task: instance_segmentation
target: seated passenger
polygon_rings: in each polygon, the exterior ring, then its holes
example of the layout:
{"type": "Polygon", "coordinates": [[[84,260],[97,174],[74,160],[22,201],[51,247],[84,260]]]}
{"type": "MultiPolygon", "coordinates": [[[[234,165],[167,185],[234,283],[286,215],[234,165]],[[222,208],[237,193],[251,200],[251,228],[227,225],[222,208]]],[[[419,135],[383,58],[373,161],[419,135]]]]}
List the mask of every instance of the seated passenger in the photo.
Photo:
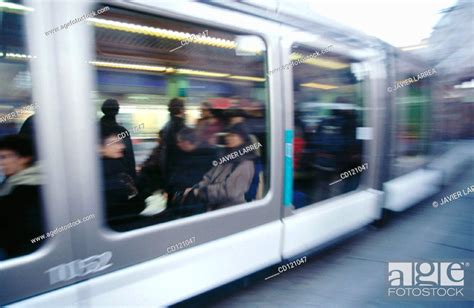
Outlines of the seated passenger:
{"type": "Polygon", "coordinates": [[[201,181],[194,186],[185,190],[184,195],[184,199],[191,197],[196,198],[206,204],[208,211],[246,202],[245,195],[249,189],[254,176],[255,168],[254,161],[257,157],[249,136],[246,129],[243,124],[239,123],[226,129],[226,154],[213,162],[214,167],[210,171],[206,173],[201,181]]]}
{"type": "Polygon", "coordinates": [[[161,152],[163,148],[160,146],[162,142],[162,135],[158,133],[157,144],[149,156],[142,165],[136,182],[140,197],[144,200],[159,191],[163,191],[165,187],[165,182],[163,178],[160,163],[161,152]]]}
{"type": "Polygon", "coordinates": [[[128,174],[128,170],[123,160],[124,152],[126,147],[116,135],[122,132],[121,128],[106,127],[101,130],[101,139],[100,152],[102,159],[104,186],[106,205],[106,211],[108,219],[124,218],[137,215],[145,208],[144,203],[142,199],[138,197],[138,193],[133,178],[128,174]]]}
{"type": "Polygon", "coordinates": [[[31,253],[42,243],[40,242],[33,243],[30,241],[44,233],[41,205],[41,198],[40,194],[42,181],[39,167],[34,161],[34,148],[32,142],[28,137],[19,135],[9,135],[0,139],[0,168],[6,178],[0,186],[0,250],[3,250],[5,257],[10,258],[31,253]]]}
{"type": "MultiPolygon", "coordinates": [[[[184,128],[177,134],[177,145],[180,150],[177,154],[176,159],[176,167],[170,177],[169,182],[169,189],[168,193],[173,196],[178,192],[182,192],[187,188],[200,181],[206,172],[212,167],[212,163],[216,158],[216,152],[214,147],[212,147],[204,141],[201,141],[198,136],[197,130],[189,128],[184,128]]],[[[187,208],[194,206],[196,209],[200,207],[196,204],[189,204],[188,200],[187,208]]],[[[197,210],[197,212],[187,211],[189,215],[195,214],[202,211],[197,210]]]]}

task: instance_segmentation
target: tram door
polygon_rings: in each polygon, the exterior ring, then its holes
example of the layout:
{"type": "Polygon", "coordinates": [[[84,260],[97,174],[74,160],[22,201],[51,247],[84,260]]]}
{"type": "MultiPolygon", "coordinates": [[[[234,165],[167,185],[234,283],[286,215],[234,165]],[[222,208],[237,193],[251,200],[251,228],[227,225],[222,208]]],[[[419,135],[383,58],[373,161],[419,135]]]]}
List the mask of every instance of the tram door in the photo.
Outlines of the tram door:
{"type": "Polygon", "coordinates": [[[376,167],[374,125],[370,85],[369,65],[366,60],[355,57],[350,51],[330,43],[325,44],[302,40],[298,41],[282,41],[285,67],[282,71],[284,81],[286,117],[285,122],[285,193],[284,197],[285,219],[284,256],[287,257],[323,243],[372,221],[378,216],[380,192],[371,189],[375,175],[373,171],[376,167]]]}

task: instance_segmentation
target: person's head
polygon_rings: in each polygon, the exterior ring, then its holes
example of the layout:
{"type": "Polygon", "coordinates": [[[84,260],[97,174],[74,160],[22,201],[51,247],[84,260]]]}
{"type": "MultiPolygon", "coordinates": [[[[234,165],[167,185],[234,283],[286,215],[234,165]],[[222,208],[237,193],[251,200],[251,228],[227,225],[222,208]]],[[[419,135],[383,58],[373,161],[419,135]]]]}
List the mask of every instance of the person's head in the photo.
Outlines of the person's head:
{"type": "Polygon", "coordinates": [[[208,118],[213,117],[212,108],[212,104],[208,102],[203,102],[201,105],[201,117],[204,118],[208,118]]]}
{"type": "Polygon", "coordinates": [[[4,174],[7,177],[15,174],[29,167],[33,164],[34,160],[34,147],[31,139],[26,136],[22,135],[8,135],[0,139],[0,168],[4,174]]]}
{"type": "Polygon", "coordinates": [[[228,120],[228,124],[230,125],[234,125],[239,123],[243,123],[245,121],[245,117],[246,115],[244,111],[240,109],[230,109],[226,111],[226,116],[228,120]]]}
{"type": "Polygon", "coordinates": [[[236,124],[231,126],[224,131],[227,133],[226,138],[225,136],[227,147],[232,148],[240,147],[246,143],[248,143],[250,138],[247,131],[244,126],[240,124],[236,124]]]}
{"type": "Polygon", "coordinates": [[[177,144],[179,148],[183,151],[187,152],[191,152],[195,150],[199,145],[199,138],[197,133],[195,129],[189,128],[184,128],[178,132],[177,137],[177,144]]]}
{"type": "Polygon", "coordinates": [[[117,100],[113,99],[108,99],[102,104],[102,108],[101,109],[104,114],[105,115],[109,117],[115,117],[119,112],[119,104],[117,100]]]}
{"type": "Polygon", "coordinates": [[[121,139],[117,136],[122,133],[118,128],[114,127],[110,128],[107,127],[101,130],[101,138],[100,153],[103,158],[116,159],[121,159],[124,155],[125,146],[121,139]]]}
{"type": "Polygon", "coordinates": [[[180,116],[184,115],[184,102],[182,99],[178,98],[174,98],[172,99],[171,99],[168,105],[168,111],[170,112],[171,116],[180,116]]]}

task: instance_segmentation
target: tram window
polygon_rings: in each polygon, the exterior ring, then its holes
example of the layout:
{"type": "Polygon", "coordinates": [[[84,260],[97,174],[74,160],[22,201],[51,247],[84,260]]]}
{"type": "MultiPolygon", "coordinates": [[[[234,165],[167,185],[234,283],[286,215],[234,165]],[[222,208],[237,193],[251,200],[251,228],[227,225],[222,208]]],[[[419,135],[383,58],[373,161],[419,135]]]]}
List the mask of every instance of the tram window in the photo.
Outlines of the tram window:
{"type": "MultiPolygon", "coordinates": [[[[429,79],[424,79],[410,85],[399,89],[395,92],[396,112],[396,132],[394,148],[395,152],[395,157],[392,166],[392,177],[397,177],[412,171],[425,163],[429,149],[429,120],[428,122],[430,97],[429,79]]],[[[399,61],[398,65],[400,70],[397,80],[403,81],[422,72],[407,71],[403,69],[402,63],[399,61]]]]}
{"type": "Polygon", "coordinates": [[[362,160],[363,143],[360,139],[360,131],[363,126],[363,83],[365,72],[362,65],[348,58],[333,53],[330,46],[323,50],[310,48],[295,44],[292,47],[291,59],[293,63],[294,109],[294,155],[293,204],[296,209],[305,206],[354,190],[358,187],[361,175],[368,167],[367,162],[362,160]]]}
{"type": "Polygon", "coordinates": [[[26,7],[20,5],[15,9],[11,9],[6,6],[0,7],[0,39],[2,43],[0,47],[0,222],[0,261],[32,253],[45,241],[42,214],[42,207],[41,192],[43,183],[38,162],[35,153],[35,118],[34,114],[37,106],[32,99],[32,83],[30,71],[30,63],[33,59],[26,45],[26,32],[24,24],[25,14],[31,14],[26,7]]]}
{"type": "Polygon", "coordinates": [[[89,62],[95,71],[97,83],[93,94],[101,135],[99,148],[103,171],[103,188],[107,221],[112,230],[123,231],[200,214],[263,198],[269,184],[268,134],[269,127],[267,85],[265,77],[266,47],[262,39],[256,36],[229,32],[205,26],[110,7],[107,12],[90,20],[95,32],[96,58],[89,62]]]}

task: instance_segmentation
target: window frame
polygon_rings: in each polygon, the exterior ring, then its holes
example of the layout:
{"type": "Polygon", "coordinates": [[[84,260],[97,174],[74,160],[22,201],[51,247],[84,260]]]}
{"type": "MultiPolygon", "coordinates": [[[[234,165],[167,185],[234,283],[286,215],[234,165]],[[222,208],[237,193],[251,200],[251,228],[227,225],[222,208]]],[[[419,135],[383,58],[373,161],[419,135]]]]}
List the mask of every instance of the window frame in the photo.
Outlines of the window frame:
{"type": "MultiPolygon", "coordinates": [[[[281,191],[280,178],[277,166],[281,164],[281,154],[278,149],[283,147],[279,137],[281,133],[278,125],[269,125],[268,135],[274,137],[270,140],[268,150],[269,155],[268,166],[270,173],[270,186],[262,199],[203,214],[123,232],[114,231],[104,224],[104,206],[101,185],[93,186],[95,180],[75,186],[88,196],[77,203],[71,211],[77,215],[82,216],[96,212],[96,218],[81,235],[83,243],[79,246],[77,258],[81,259],[107,251],[113,252],[113,265],[100,273],[91,275],[86,278],[107,274],[118,269],[156,258],[166,256],[168,247],[194,236],[196,241],[193,247],[219,239],[265,224],[276,221],[280,218],[281,191]]],[[[268,34],[268,28],[275,27],[268,22],[265,29],[256,30],[244,25],[236,26],[227,15],[220,10],[204,7],[210,11],[200,13],[192,12],[186,13],[178,7],[164,10],[162,6],[146,7],[139,3],[113,4],[109,4],[109,6],[133,11],[137,13],[174,19],[183,22],[195,23],[225,31],[239,32],[260,37],[266,45],[266,62],[271,63],[278,60],[276,39],[268,34]]],[[[98,144],[97,132],[87,135],[88,141],[84,147],[91,144],[88,148],[75,147],[77,151],[90,159],[86,164],[86,170],[82,171],[88,179],[99,178],[100,165],[99,158],[92,144],[98,144]]],[[[268,100],[266,103],[268,123],[276,123],[282,116],[282,112],[277,106],[281,105],[277,94],[278,84],[277,79],[271,77],[266,86],[268,100]]],[[[81,104],[84,108],[76,111],[82,115],[73,120],[76,127],[87,125],[89,132],[97,130],[97,119],[89,117],[95,113],[95,107],[89,99],[81,104]]],[[[95,85],[94,68],[83,66],[81,73],[88,84],[87,88],[96,90],[95,85]]],[[[94,56],[95,38],[92,30],[87,30],[85,37],[89,38],[88,50],[83,52],[94,56]]],[[[71,53],[74,46],[80,48],[77,42],[71,42],[71,53]]],[[[230,15],[244,16],[238,13],[229,12],[230,15]]],[[[89,93],[81,92],[82,97],[87,97],[89,93]]],[[[68,85],[73,92],[74,85],[68,85]]],[[[86,11],[92,11],[95,7],[91,7],[86,11]]],[[[66,159],[71,163],[71,156],[66,159]]],[[[255,18],[249,16],[243,18],[255,18]]]]}
{"type": "MultiPolygon", "coordinates": [[[[65,81],[61,78],[59,70],[55,69],[56,53],[50,50],[56,50],[57,38],[52,37],[45,40],[44,32],[45,28],[54,28],[61,19],[61,13],[54,12],[51,3],[34,3],[28,2],[23,5],[35,8],[34,12],[25,14],[26,46],[30,54],[37,57],[30,60],[29,67],[32,78],[32,101],[38,105],[35,111],[35,118],[36,133],[35,139],[45,181],[41,191],[44,234],[77,219],[72,215],[68,206],[71,202],[66,183],[68,178],[66,170],[67,161],[64,155],[65,134],[61,131],[63,120],[63,105],[59,95],[61,85],[65,81]],[[55,189],[59,187],[64,189],[55,189]]],[[[30,254],[5,260],[0,262],[0,273],[2,282],[8,281],[8,285],[1,288],[6,292],[0,292],[0,305],[11,303],[38,294],[57,289],[76,282],[76,278],[51,285],[49,276],[45,271],[51,268],[74,260],[74,245],[77,238],[71,232],[62,232],[46,240],[37,250],[30,254]],[[18,277],[26,277],[28,283],[18,277]]],[[[75,297],[76,293],[72,292],[70,296],[75,297]]]]}

